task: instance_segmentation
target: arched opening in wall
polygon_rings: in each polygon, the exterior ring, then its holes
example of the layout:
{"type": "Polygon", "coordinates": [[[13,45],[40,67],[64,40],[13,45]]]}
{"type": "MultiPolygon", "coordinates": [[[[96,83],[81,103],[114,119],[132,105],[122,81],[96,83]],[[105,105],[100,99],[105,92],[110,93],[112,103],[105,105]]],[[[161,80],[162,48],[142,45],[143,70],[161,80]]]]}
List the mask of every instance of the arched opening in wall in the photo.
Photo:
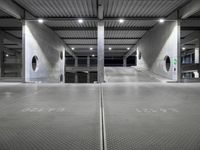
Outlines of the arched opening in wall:
{"type": "Polygon", "coordinates": [[[142,58],[142,55],[140,51],[139,52],[139,56],[138,54],[139,60],[142,58]]]}
{"type": "Polygon", "coordinates": [[[63,57],[63,52],[60,52],[60,58],[62,61],[63,57]]]}
{"type": "Polygon", "coordinates": [[[63,82],[63,74],[61,74],[60,77],[60,82],[63,82]]]}
{"type": "Polygon", "coordinates": [[[164,60],[165,62],[166,71],[168,72],[170,69],[171,65],[171,61],[169,56],[165,56],[164,60]]]}
{"type": "Polygon", "coordinates": [[[33,71],[36,71],[38,66],[38,57],[37,56],[33,56],[32,61],[32,67],[33,71]]]}

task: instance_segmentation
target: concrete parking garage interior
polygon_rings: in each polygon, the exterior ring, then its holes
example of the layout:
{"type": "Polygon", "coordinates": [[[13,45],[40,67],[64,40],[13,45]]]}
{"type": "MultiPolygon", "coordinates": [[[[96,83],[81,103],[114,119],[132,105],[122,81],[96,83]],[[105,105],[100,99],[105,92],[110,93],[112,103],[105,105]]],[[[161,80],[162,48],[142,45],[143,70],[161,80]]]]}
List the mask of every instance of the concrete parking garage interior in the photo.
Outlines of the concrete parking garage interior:
{"type": "Polygon", "coordinates": [[[200,0],[195,0],[0,0],[0,150],[200,150],[200,74],[199,50],[200,32],[200,0]]]}

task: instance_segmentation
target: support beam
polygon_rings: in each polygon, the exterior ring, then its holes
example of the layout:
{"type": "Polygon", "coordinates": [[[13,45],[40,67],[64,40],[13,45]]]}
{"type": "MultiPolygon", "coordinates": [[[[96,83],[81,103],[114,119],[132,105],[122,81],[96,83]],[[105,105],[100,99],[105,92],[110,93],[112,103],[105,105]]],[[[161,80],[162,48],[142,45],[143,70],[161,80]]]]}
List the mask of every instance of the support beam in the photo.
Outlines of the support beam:
{"type": "Polygon", "coordinates": [[[0,0],[0,10],[1,10],[10,15],[18,19],[20,19],[24,18],[24,10],[12,1],[10,0],[0,0]]]}
{"type": "MultiPolygon", "coordinates": [[[[90,83],[90,72],[88,70],[87,77],[87,83],[90,83]]],[[[90,67],[90,56],[87,56],[87,67],[90,67]]]]}
{"type": "Polygon", "coordinates": [[[98,0],[98,19],[101,20],[104,18],[104,13],[103,0],[98,0]]]}
{"type": "Polygon", "coordinates": [[[8,33],[4,31],[0,30],[0,34],[2,37],[3,38],[16,43],[19,45],[22,45],[22,40],[17,38],[9,33],[8,33]]]}
{"type": "Polygon", "coordinates": [[[128,58],[130,56],[135,52],[136,52],[136,45],[135,45],[125,54],[124,58],[128,58]]]}
{"type": "MultiPolygon", "coordinates": [[[[95,22],[94,21],[98,22],[99,20],[110,21],[118,21],[119,19],[119,17],[102,17],[104,18],[102,19],[99,18],[103,18],[99,15],[101,14],[99,12],[98,18],[94,17],[82,17],[83,20],[87,21],[91,21],[95,22]]],[[[124,20],[129,21],[157,21],[161,18],[157,17],[123,17],[124,20]]],[[[77,21],[77,17],[44,17],[43,19],[46,21],[77,21]]],[[[29,19],[30,21],[34,21],[36,19],[29,19]]]]}
{"type": "MultiPolygon", "coordinates": [[[[129,31],[131,30],[144,31],[150,30],[152,27],[120,27],[116,28],[110,27],[106,27],[105,30],[108,31],[129,31]]],[[[81,27],[83,28],[77,27],[79,28],[73,27],[74,28],[70,27],[51,27],[52,30],[57,31],[67,31],[65,30],[74,31],[86,31],[84,30],[91,31],[96,31],[96,28],[94,27],[81,27]]]]}
{"type": "Polygon", "coordinates": [[[180,10],[180,15],[181,19],[185,19],[191,16],[199,11],[200,11],[200,1],[198,0],[192,0],[192,1],[180,10]]]}
{"type": "Polygon", "coordinates": [[[125,57],[123,57],[123,67],[127,67],[127,58],[125,57]]]}
{"type": "Polygon", "coordinates": [[[182,46],[189,43],[200,39],[200,32],[195,32],[187,36],[183,39],[181,40],[181,44],[182,46]]]}
{"type": "MultiPolygon", "coordinates": [[[[78,38],[68,37],[70,38],[66,37],[67,38],[63,37],[60,39],[67,40],[97,40],[97,38],[86,38],[88,37],[84,38],[78,38]]],[[[105,40],[137,40],[142,39],[137,37],[135,38],[121,38],[113,37],[111,38],[105,38],[105,40]]]]}
{"type": "Polygon", "coordinates": [[[181,82],[182,76],[182,70],[181,63],[182,65],[181,60],[181,22],[179,19],[175,22],[177,22],[177,82],[181,82]]]}
{"type": "Polygon", "coordinates": [[[1,78],[3,74],[3,69],[4,71],[3,66],[3,49],[2,42],[3,44],[3,39],[4,38],[0,37],[0,78],[1,78]]]}
{"type": "Polygon", "coordinates": [[[97,32],[98,40],[98,47],[97,51],[98,57],[97,69],[98,73],[98,81],[99,83],[103,83],[104,81],[104,23],[105,22],[102,21],[98,22],[98,34],[97,32]]]}

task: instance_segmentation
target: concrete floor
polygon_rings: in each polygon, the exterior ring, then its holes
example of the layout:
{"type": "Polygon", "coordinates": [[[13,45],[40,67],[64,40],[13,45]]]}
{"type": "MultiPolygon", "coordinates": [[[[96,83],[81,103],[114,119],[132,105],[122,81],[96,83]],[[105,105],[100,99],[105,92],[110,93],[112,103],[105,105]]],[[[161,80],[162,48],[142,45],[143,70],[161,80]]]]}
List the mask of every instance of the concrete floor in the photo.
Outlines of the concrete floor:
{"type": "Polygon", "coordinates": [[[83,85],[73,84],[64,85],[40,84],[36,85],[32,84],[4,83],[0,83],[0,150],[65,150],[96,150],[100,149],[100,122],[99,116],[100,96],[102,93],[104,104],[107,150],[114,150],[200,150],[200,144],[200,84],[192,84],[186,83],[182,84],[172,83],[163,83],[151,81],[151,77],[142,76],[137,72],[134,81],[138,78],[138,82],[126,83],[109,83],[103,84],[103,94],[99,89],[99,85],[89,84],[91,85],[81,84],[83,85]]]}
{"type": "Polygon", "coordinates": [[[136,82],[159,82],[159,80],[155,78],[151,75],[145,72],[144,72],[137,70],[133,67],[105,67],[105,80],[110,83],[118,83],[123,82],[127,83],[136,82]]]}

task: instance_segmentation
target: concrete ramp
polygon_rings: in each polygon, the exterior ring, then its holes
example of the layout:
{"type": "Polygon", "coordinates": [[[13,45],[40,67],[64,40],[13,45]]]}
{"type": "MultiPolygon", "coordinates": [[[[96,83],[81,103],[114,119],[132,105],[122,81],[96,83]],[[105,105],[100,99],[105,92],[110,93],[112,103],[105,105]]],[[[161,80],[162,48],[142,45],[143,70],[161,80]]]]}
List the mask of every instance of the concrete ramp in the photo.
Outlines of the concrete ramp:
{"type": "Polygon", "coordinates": [[[133,67],[105,67],[105,78],[106,82],[114,83],[117,82],[159,82],[159,80],[158,80],[151,75],[146,72],[140,71],[138,70],[133,67]]]}

